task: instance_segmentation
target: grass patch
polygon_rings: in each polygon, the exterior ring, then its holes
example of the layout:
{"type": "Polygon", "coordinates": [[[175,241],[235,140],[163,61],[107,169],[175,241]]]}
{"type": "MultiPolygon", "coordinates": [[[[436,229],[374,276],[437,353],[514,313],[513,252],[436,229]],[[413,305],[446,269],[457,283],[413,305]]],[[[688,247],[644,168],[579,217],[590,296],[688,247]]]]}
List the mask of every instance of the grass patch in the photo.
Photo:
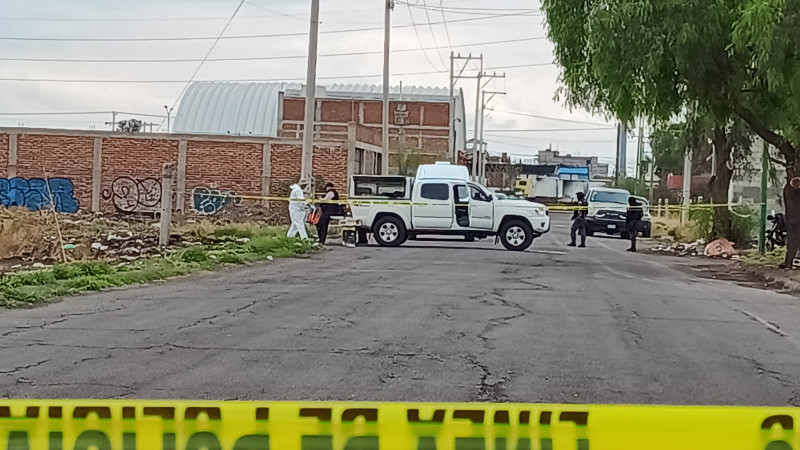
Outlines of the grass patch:
{"type": "Polygon", "coordinates": [[[128,285],[148,283],[203,270],[216,270],[223,264],[240,264],[273,258],[288,257],[306,253],[317,247],[313,242],[286,238],[284,228],[252,226],[246,227],[223,228],[219,235],[244,237],[245,230],[249,230],[250,241],[242,243],[228,241],[211,245],[190,247],[169,257],[154,257],[137,261],[133,263],[115,266],[102,262],[88,262],[60,265],[34,272],[14,273],[0,276],[0,307],[11,308],[26,307],[47,302],[54,297],[77,294],[82,292],[97,291],[128,285]]]}
{"type": "Polygon", "coordinates": [[[786,253],[786,248],[779,248],[771,252],[767,252],[763,255],[760,255],[757,251],[743,256],[742,261],[748,264],[762,266],[777,266],[785,261],[786,253]]]}
{"type": "Polygon", "coordinates": [[[210,260],[208,252],[204,247],[200,246],[193,246],[183,251],[180,256],[181,261],[188,263],[204,263],[210,260]]]}

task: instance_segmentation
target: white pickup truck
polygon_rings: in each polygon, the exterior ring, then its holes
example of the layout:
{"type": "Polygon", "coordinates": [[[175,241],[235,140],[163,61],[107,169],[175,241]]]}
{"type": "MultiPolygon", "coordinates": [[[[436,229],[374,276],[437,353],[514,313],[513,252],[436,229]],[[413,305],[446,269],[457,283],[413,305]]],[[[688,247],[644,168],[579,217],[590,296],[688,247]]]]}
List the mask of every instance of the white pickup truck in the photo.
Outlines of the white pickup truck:
{"type": "Polygon", "coordinates": [[[463,236],[468,242],[497,235],[504,247],[513,251],[524,251],[530,247],[534,239],[550,231],[550,219],[545,206],[522,199],[500,199],[492,195],[485,187],[470,181],[465,167],[440,163],[433,165],[422,165],[418,170],[416,179],[402,176],[353,176],[350,183],[349,202],[353,218],[361,222],[362,230],[371,232],[380,246],[398,246],[421,235],[463,236]]]}

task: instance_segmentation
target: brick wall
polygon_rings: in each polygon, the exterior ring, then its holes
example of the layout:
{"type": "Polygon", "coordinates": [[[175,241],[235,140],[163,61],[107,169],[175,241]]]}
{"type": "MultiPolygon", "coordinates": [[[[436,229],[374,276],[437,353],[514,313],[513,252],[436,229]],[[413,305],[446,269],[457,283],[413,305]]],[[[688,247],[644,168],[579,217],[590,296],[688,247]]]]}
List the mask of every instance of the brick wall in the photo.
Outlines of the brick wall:
{"type": "Polygon", "coordinates": [[[162,139],[120,138],[104,138],[102,144],[101,210],[109,212],[119,209],[120,201],[126,201],[125,211],[150,212],[157,209],[160,195],[160,183],[163,164],[168,163],[178,164],[178,141],[162,139]],[[139,205],[133,204],[141,200],[139,205]],[[130,198],[125,200],[121,197],[130,198]]]}
{"type": "Polygon", "coordinates": [[[7,169],[8,169],[9,142],[9,138],[8,134],[0,133],[0,178],[6,178],[8,175],[7,169]]]}
{"type": "Polygon", "coordinates": [[[263,168],[263,144],[251,143],[235,143],[204,141],[188,141],[187,146],[186,177],[186,186],[187,200],[195,188],[207,188],[234,192],[240,195],[261,195],[263,168]]]}
{"type": "MultiPolygon", "coordinates": [[[[199,200],[192,194],[196,187],[239,195],[261,195],[263,186],[263,147],[270,139],[228,139],[183,135],[122,135],[118,133],[59,130],[31,130],[9,129],[18,134],[17,176],[27,178],[68,178],[74,185],[74,194],[81,210],[90,211],[92,206],[93,185],[100,188],[97,192],[100,209],[105,212],[152,213],[160,209],[162,166],[167,163],[179,164],[181,142],[185,142],[185,177],[175,181],[175,191],[183,184],[185,194],[183,205],[186,212],[213,212],[230,203],[228,198],[217,201],[219,196],[209,195],[199,200]],[[96,139],[100,139],[102,155],[98,178],[94,180],[94,148],[96,139]]],[[[301,163],[301,142],[271,141],[271,163],[270,194],[280,196],[288,193],[288,186],[299,178],[301,163]]],[[[321,180],[334,182],[342,192],[347,192],[348,148],[345,141],[318,144],[314,150],[313,171],[321,180]]],[[[7,175],[9,151],[9,131],[0,130],[0,179],[7,175]]],[[[242,205],[253,205],[248,199],[242,205]]]]}
{"type": "MultiPolygon", "coordinates": [[[[271,172],[270,191],[271,195],[280,196],[288,194],[288,187],[300,178],[302,146],[295,144],[273,144],[271,154],[271,172]]],[[[312,166],[314,175],[327,182],[333,182],[341,192],[345,192],[348,180],[347,173],[348,149],[342,145],[326,145],[324,146],[315,146],[312,166]]]]}
{"type": "MultiPolygon", "coordinates": [[[[17,177],[28,178],[66,178],[72,181],[74,188],[74,196],[78,200],[80,208],[89,209],[91,201],[92,169],[94,138],[87,136],[61,136],[26,134],[19,134],[17,145],[17,177]]],[[[6,146],[6,162],[8,153],[8,146],[6,146]]]]}

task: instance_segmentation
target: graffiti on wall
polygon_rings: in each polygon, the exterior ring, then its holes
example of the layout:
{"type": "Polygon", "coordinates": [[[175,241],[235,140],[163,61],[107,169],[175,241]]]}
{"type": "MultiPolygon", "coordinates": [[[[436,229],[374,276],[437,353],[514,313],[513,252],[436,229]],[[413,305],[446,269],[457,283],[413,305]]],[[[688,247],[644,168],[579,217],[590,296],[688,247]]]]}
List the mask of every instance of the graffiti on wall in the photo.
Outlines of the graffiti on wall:
{"type": "Polygon", "coordinates": [[[76,213],[79,208],[79,202],[74,196],[74,183],[68,178],[50,178],[46,180],[41,178],[24,178],[18,177],[9,179],[0,177],[0,204],[5,207],[25,207],[34,211],[55,208],[56,211],[66,213],[76,213]]]}
{"type": "Polygon", "coordinates": [[[198,187],[193,190],[192,195],[192,202],[194,210],[201,214],[212,215],[229,205],[237,206],[241,204],[242,198],[233,191],[223,191],[202,187],[198,187]]]}
{"type": "Polygon", "coordinates": [[[162,192],[162,187],[160,181],[155,178],[136,179],[126,176],[117,178],[113,182],[111,188],[103,191],[103,198],[107,200],[111,200],[117,211],[123,213],[151,213],[158,212],[160,207],[162,192]]]}

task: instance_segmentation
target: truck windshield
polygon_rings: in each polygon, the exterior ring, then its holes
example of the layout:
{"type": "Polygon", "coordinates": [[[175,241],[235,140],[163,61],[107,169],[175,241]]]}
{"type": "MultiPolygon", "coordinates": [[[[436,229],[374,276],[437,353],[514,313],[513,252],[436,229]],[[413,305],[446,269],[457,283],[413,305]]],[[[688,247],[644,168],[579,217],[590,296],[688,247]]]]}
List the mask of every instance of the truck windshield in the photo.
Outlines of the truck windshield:
{"type": "Polygon", "coordinates": [[[627,204],[628,202],[629,194],[624,192],[596,191],[594,191],[591,195],[589,200],[592,202],[604,203],[608,203],[627,204]]]}

